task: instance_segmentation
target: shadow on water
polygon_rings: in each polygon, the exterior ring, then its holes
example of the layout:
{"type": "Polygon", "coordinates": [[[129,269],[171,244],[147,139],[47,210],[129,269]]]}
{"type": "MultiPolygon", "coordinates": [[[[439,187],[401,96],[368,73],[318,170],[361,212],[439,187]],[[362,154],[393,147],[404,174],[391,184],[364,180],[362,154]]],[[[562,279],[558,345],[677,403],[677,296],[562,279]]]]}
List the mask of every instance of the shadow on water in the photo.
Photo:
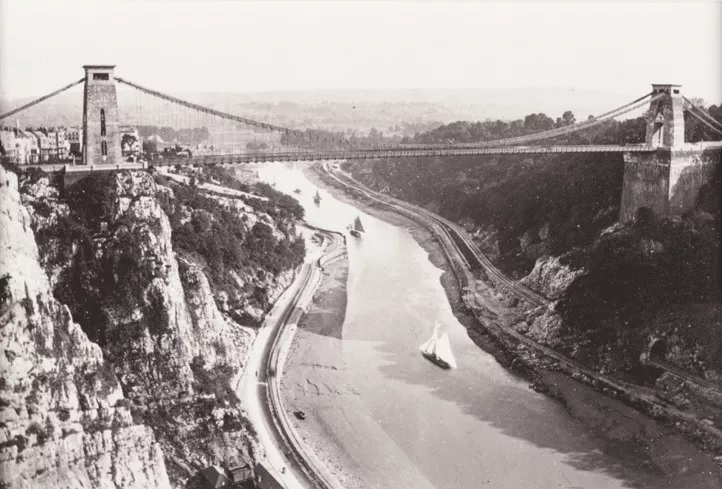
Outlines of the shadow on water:
{"type": "Polygon", "coordinates": [[[477,395],[469,395],[475,386],[463,364],[464,358],[459,359],[460,369],[448,371],[439,368],[427,361],[419,353],[417,365],[410,366],[398,360],[398,345],[388,342],[375,347],[387,362],[380,370],[383,376],[410,385],[423,386],[435,397],[456,404],[465,414],[470,415],[500,431],[505,435],[525,440],[539,447],[548,448],[565,455],[563,462],[580,471],[600,472],[621,480],[626,488],[647,489],[665,487],[663,472],[652,465],[647,456],[645,448],[631,442],[617,442],[602,440],[586,429],[582,424],[571,419],[560,428],[571,427],[575,432],[558,429],[558,417],[565,414],[561,405],[531,390],[524,392],[514,385],[495,385],[491,396],[488,390],[477,395]],[[550,419],[550,409],[536,410],[531,408],[543,402],[554,404],[551,414],[555,414],[554,419],[550,419]]]}

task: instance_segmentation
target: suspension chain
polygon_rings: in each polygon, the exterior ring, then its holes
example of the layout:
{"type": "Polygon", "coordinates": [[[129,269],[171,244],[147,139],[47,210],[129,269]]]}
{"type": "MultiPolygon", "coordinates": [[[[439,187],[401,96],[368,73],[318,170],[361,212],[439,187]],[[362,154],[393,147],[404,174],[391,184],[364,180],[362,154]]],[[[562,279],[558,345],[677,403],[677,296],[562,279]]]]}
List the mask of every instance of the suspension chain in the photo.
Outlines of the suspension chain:
{"type": "Polygon", "coordinates": [[[221,118],[260,128],[284,133],[301,134],[301,131],[296,130],[261,122],[227,113],[213,109],[181,99],[144,87],[124,79],[116,76],[115,78],[118,82],[123,83],[145,93],[197,111],[205,113],[221,118]]]}
{"type": "MultiPolygon", "coordinates": [[[[578,131],[588,129],[609,120],[637,109],[662,97],[663,94],[657,95],[648,102],[644,100],[652,94],[650,93],[636,100],[618,108],[591,119],[568,126],[554,129],[533,134],[497,140],[485,141],[460,145],[458,147],[478,147],[501,146],[557,137],[578,131]]],[[[416,148],[433,147],[437,145],[411,145],[402,145],[406,148],[416,148]]]]}

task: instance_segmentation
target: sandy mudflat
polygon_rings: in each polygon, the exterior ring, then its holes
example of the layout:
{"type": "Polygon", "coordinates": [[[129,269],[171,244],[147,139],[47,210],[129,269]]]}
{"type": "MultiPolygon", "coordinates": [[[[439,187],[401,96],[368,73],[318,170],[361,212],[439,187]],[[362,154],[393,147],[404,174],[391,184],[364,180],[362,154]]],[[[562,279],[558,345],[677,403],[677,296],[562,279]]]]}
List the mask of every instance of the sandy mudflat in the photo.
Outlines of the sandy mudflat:
{"type": "Polygon", "coordinates": [[[346,307],[346,283],[348,275],[348,264],[346,260],[338,260],[327,267],[327,273],[311,307],[301,323],[294,339],[284,373],[282,389],[285,403],[297,431],[311,450],[344,487],[351,489],[387,487],[394,481],[394,487],[431,488],[431,484],[416,470],[414,465],[379,426],[347,379],[343,357],[343,325],[346,307]],[[303,410],[307,416],[305,420],[298,420],[291,414],[297,410],[303,410]]]}

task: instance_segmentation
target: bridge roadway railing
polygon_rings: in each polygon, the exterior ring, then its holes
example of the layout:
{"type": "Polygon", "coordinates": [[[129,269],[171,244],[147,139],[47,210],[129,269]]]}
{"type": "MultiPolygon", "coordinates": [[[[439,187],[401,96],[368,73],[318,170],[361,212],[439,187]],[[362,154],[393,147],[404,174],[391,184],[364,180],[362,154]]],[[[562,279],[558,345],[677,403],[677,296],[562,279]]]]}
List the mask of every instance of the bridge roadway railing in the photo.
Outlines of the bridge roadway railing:
{"type": "Polygon", "coordinates": [[[283,161],[307,161],[393,158],[490,155],[521,154],[583,153],[618,153],[631,152],[635,153],[654,152],[656,148],[644,145],[578,145],[576,146],[534,146],[489,148],[459,147],[392,148],[387,149],[315,151],[303,152],[274,152],[260,153],[195,155],[190,158],[167,158],[153,162],[155,166],[181,164],[186,161],[196,164],[215,164],[283,161]]]}
{"type": "Polygon", "coordinates": [[[144,169],[150,166],[167,166],[189,164],[203,165],[295,161],[353,160],[391,158],[467,156],[484,155],[540,154],[586,153],[650,153],[662,149],[695,152],[722,148],[722,142],[687,143],[677,148],[661,148],[645,145],[596,145],[477,147],[430,145],[406,145],[401,147],[384,149],[317,151],[264,152],[229,154],[198,154],[191,157],[167,157],[147,162],[124,163],[116,165],[78,165],[59,163],[42,163],[22,165],[22,168],[38,168],[52,172],[63,171],[67,173],[137,169],[144,169]]]}
{"type": "Polygon", "coordinates": [[[131,162],[114,165],[79,165],[60,163],[41,163],[22,165],[23,168],[38,168],[48,171],[55,172],[64,170],[66,173],[136,169],[143,169],[149,166],[164,166],[188,164],[229,164],[286,161],[311,161],[425,157],[528,154],[593,153],[642,153],[655,152],[657,148],[645,145],[585,145],[563,146],[518,146],[496,147],[475,147],[432,145],[405,145],[400,147],[355,150],[267,152],[228,154],[197,154],[190,157],[167,157],[147,162],[131,162]]]}

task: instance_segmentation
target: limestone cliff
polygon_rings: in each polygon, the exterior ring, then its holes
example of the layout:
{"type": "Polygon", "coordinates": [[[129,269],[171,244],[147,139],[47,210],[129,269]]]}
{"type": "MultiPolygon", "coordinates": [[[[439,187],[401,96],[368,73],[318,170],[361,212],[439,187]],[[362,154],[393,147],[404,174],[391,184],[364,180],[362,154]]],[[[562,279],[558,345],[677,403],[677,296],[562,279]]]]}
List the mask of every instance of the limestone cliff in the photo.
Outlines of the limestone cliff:
{"type": "Polygon", "coordinates": [[[584,269],[573,269],[568,265],[561,264],[559,257],[549,256],[545,256],[538,259],[535,264],[534,269],[519,282],[539,292],[548,298],[554,300],[559,299],[566,289],[576,278],[584,273],[584,269]]]}
{"type": "MultiPolygon", "coordinates": [[[[4,271],[11,273],[8,290],[12,295],[12,306],[2,318],[38,344],[34,350],[16,355],[23,361],[3,369],[21,377],[35,371],[29,364],[44,365],[28,394],[21,391],[23,402],[33,392],[43,402],[21,427],[8,424],[5,447],[8,473],[57,473],[56,464],[47,450],[25,468],[18,453],[20,445],[26,454],[40,439],[48,445],[48,431],[67,442],[58,458],[81,452],[103,466],[98,469],[82,458],[62,472],[72,480],[65,487],[192,487],[198,471],[212,464],[233,465],[251,461],[258,448],[234,390],[255,335],[255,326],[292,277],[295,259],[283,259],[293,251],[295,257],[304,251],[288,244],[295,238],[295,216],[280,214],[272,198],[259,199],[261,211],[242,201],[210,193],[199,195],[186,184],[159,185],[153,175],[144,171],[95,174],[67,188],[62,196],[43,174],[24,177],[19,189],[15,174],[4,173],[14,186],[7,199],[14,207],[3,227],[3,241],[13,253],[2,253],[4,271]],[[219,246],[241,260],[232,263],[211,261],[219,246]],[[74,362],[63,357],[87,349],[87,360],[74,362]],[[229,227],[246,241],[227,241],[224,227],[229,227]],[[76,414],[66,398],[79,399],[81,414],[76,414]],[[188,245],[200,242],[211,247],[190,251],[188,245]],[[91,436],[82,448],[73,437],[91,436]],[[83,341],[69,348],[63,343],[79,337],[83,341]],[[89,466],[87,478],[76,465],[89,466]],[[22,439],[15,437],[23,430],[30,430],[22,439]],[[197,228],[199,223],[215,228],[197,228]]],[[[17,487],[51,487],[44,478],[17,487]]],[[[7,327],[4,332],[23,345],[29,342],[7,327]]],[[[18,389],[13,376],[3,379],[9,390],[18,389]]]]}
{"type": "Polygon", "coordinates": [[[133,421],[128,405],[111,365],[104,359],[100,348],[92,342],[74,321],[68,309],[53,297],[48,277],[40,265],[30,215],[21,203],[16,174],[0,169],[0,275],[3,279],[0,324],[0,342],[2,350],[0,357],[0,478],[5,488],[41,488],[68,489],[97,487],[118,488],[170,488],[162,452],[150,428],[133,421]]]}

